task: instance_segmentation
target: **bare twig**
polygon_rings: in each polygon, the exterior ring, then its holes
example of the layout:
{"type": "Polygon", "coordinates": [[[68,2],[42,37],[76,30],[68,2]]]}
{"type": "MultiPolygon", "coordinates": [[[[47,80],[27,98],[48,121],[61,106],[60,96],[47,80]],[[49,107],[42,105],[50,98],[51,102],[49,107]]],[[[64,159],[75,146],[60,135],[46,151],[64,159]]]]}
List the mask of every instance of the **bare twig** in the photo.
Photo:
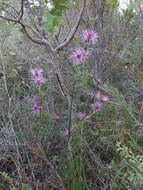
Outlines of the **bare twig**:
{"type": "Polygon", "coordinates": [[[13,19],[5,17],[1,15],[0,14],[0,18],[1,18],[8,21],[12,22],[17,23],[17,19],[13,19]]]}
{"type": "Polygon", "coordinates": [[[59,84],[61,91],[64,97],[66,97],[67,96],[61,83],[58,73],[56,73],[57,80],[59,84]]]}
{"type": "Polygon", "coordinates": [[[52,51],[54,51],[53,47],[52,46],[48,40],[40,39],[36,39],[29,34],[27,30],[27,27],[31,28],[31,27],[26,25],[20,20],[13,19],[5,17],[0,15],[0,19],[1,18],[8,21],[12,22],[16,24],[17,23],[21,25],[23,30],[23,31],[30,40],[35,43],[41,45],[46,45],[48,48],[49,49],[52,51]]]}
{"type": "MultiPolygon", "coordinates": [[[[24,13],[23,10],[23,0],[22,1],[21,10],[22,12],[19,18],[20,19],[14,19],[10,18],[0,15],[0,18],[6,20],[10,22],[13,22],[15,24],[20,24],[22,27],[23,31],[30,40],[35,43],[41,45],[46,45],[48,48],[49,49],[54,52],[54,50],[52,46],[48,40],[42,39],[36,39],[30,35],[28,31],[27,32],[27,28],[30,28],[33,33],[34,33],[30,26],[25,25],[22,21],[23,13],[24,13]]],[[[17,11],[13,8],[16,12],[18,14],[19,14],[18,11],[17,11]]],[[[12,8],[11,5],[10,7],[12,8]]]]}
{"type": "Polygon", "coordinates": [[[23,16],[24,12],[24,0],[21,0],[21,14],[12,6],[9,4],[2,2],[0,2],[0,4],[6,5],[7,6],[14,10],[20,17],[18,18],[20,19],[13,19],[2,16],[0,16],[0,18],[5,19],[3,20],[7,20],[13,22],[17,22],[21,20],[23,16]]]}
{"type": "Polygon", "coordinates": [[[69,34],[69,35],[66,40],[56,47],[55,50],[56,51],[63,49],[66,45],[68,45],[73,38],[77,30],[79,25],[84,11],[86,4],[86,0],[83,0],[83,4],[81,9],[80,12],[79,17],[78,15],[77,21],[75,25],[69,34]]]}
{"type": "Polygon", "coordinates": [[[68,144],[69,144],[71,137],[71,131],[72,119],[72,115],[73,105],[73,101],[74,87],[74,83],[73,85],[73,89],[72,94],[70,100],[70,106],[69,119],[69,124],[68,129],[69,133],[68,144]]]}
{"type": "MultiPolygon", "coordinates": [[[[10,22],[15,22],[19,21],[23,22],[21,21],[24,13],[24,9],[23,11],[24,7],[24,0],[22,2],[21,9],[21,13],[20,18],[16,21],[17,20],[7,18],[3,16],[3,18],[0,14],[0,18],[4,19],[5,20],[12,21],[10,22]]],[[[8,7],[9,7],[15,11],[18,16],[19,16],[20,13],[12,6],[9,4],[2,2],[0,2],[0,4],[2,4],[8,7]]],[[[33,28],[32,28],[28,25],[25,24],[25,27],[29,28],[33,33],[35,35],[39,38],[41,37],[35,32],[33,28]]]]}
{"type": "Polygon", "coordinates": [[[21,12],[20,10],[21,13],[20,18],[17,20],[19,21],[23,18],[24,12],[24,0],[21,0],[21,12]]]}
{"type": "MultiPolygon", "coordinates": [[[[50,49],[52,52],[56,52],[62,49],[67,45],[68,45],[73,38],[77,30],[81,20],[81,18],[83,14],[86,4],[86,0],[83,0],[83,4],[78,17],[77,21],[75,25],[69,34],[69,35],[65,41],[60,44],[55,48],[54,49],[52,45],[47,39],[43,39],[41,36],[42,39],[36,39],[29,34],[26,27],[28,26],[26,25],[21,21],[24,13],[23,6],[24,8],[23,2],[24,4],[24,0],[22,0],[21,3],[21,14],[19,18],[20,19],[13,19],[5,17],[0,15],[0,19],[1,18],[8,21],[20,24],[22,27],[24,32],[29,39],[33,42],[40,45],[46,45],[49,51],[50,49]]],[[[17,10],[16,12],[18,13],[17,10]]]]}
{"type": "Polygon", "coordinates": [[[2,4],[11,8],[12,9],[19,15],[19,13],[14,7],[7,3],[1,2],[0,3],[1,4],[2,4]]]}
{"type": "Polygon", "coordinates": [[[41,38],[37,32],[31,27],[30,26],[25,24],[25,27],[29,28],[32,32],[33,34],[39,38],[41,38]]]}

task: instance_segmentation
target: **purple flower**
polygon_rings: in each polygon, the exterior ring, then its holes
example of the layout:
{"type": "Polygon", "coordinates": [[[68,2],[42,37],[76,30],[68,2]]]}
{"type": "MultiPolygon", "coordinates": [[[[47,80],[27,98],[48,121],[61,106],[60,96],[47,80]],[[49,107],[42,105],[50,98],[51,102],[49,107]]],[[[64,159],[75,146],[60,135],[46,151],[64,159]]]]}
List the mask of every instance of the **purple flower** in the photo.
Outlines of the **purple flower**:
{"type": "Polygon", "coordinates": [[[98,99],[102,101],[108,101],[109,99],[109,97],[100,93],[101,92],[97,92],[96,97],[98,99]]]}
{"type": "Polygon", "coordinates": [[[33,78],[34,83],[40,85],[41,84],[45,84],[47,80],[45,77],[41,76],[33,78]]]}
{"type": "Polygon", "coordinates": [[[109,100],[108,96],[104,95],[102,95],[101,98],[102,101],[108,101],[109,100]]]}
{"type": "Polygon", "coordinates": [[[83,113],[77,113],[77,117],[81,120],[87,119],[88,118],[87,114],[83,113]]]}
{"type": "Polygon", "coordinates": [[[100,90],[98,93],[97,91],[96,98],[100,100],[102,95],[101,96],[100,90]]]}
{"type": "Polygon", "coordinates": [[[40,107],[39,105],[35,104],[34,104],[31,109],[32,109],[32,112],[34,115],[39,113],[41,108],[40,107]]]}
{"type": "Polygon", "coordinates": [[[63,132],[63,136],[68,136],[69,134],[69,130],[67,129],[63,132]]]}
{"type": "Polygon", "coordinates": [[[42,68],[38,68],[32,69],[32,68],[28,71],[32,74],[30,75],[35,78],[36,77],[42,76],[43,72],[44,72],[42,68]]]}
{"type": "Polygon", "coordinates": [[[35,82],[33,83],[40,85],[41,84],[45,84],[47,80],[46,79],[43,75],[43,71],[44,72],[42,68],[38,68],[32,69],[32,67],[29,71],[31,75],[31,79],[35,82]]]}
{"type": "Polygon", "coordinates": [[[76,48],[70,57],[71,58],[74,65],[79,65],[83,63],[83,61],[84,63],[87,58],[88,53],[87,50],[86,52],[84,48],[80,47],[78,48],[76,48]]]}
{"type": "Polygon", "coordinates": [[[31,102],[35,104],[38,104],[40,102],[40,98],[38,96],[34,96],[31,98],[31,102]]]}
{"type": "Polygon", "coordinates": [[[102,104],[98,102],[94,103],[96,104],[91,104],[91,107],[93,111],[98,111],[96,112],[101,111],[102,107],[102,104]]]}
{"type": "Polygon", "coordinates": [[[87,30],[83,30],[82,33],[81,38],[83,41],[84,42],[85,42],[91,45],[95,45],[98,39],[98,35],[94,30],[86,29],[87,30]]]}

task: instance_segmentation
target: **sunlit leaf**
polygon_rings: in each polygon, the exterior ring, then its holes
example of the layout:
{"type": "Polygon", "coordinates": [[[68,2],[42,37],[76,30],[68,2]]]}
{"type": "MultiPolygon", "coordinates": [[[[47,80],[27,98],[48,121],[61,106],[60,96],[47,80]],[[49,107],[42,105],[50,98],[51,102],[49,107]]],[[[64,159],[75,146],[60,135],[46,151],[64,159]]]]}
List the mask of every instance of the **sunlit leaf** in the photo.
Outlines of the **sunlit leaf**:
{"type": "Polygon", "coordinates": [[[106,5],[111,8],[114,9],[118,7],[119,5],[119,4],[118,0],[107,0],[106,5]]]}

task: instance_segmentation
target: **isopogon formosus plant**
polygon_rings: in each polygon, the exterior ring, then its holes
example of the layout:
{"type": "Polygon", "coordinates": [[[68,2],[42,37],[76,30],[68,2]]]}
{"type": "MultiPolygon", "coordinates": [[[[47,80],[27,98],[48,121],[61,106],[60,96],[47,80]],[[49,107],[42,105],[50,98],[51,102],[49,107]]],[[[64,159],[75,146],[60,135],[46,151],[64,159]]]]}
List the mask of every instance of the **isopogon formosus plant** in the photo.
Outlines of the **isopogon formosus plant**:
{"type": "MultiPolygon", "coordinates": [[[[102,103],[102,102],[107,101],[109,100],[108,96],[104,95],[99,91],[96,93],[96,97],[97,101],[93,104],[91,104],[91,110],[94,112],[90,114],[89,115],[85,113],[78,113],[76,114],[79,119],[81,120],[85,120],[89,118],[93,115],[93,113],[101,111],[103,106],[102,103]]],[[[89,52],[87,48],[86,51],[83,47],[79,47],[74,49],[71,55],[69,55],[69,57],[74,67],[79,66],[85,63],[88,58],[89,52]]],[[[42,68],[31,68],[29,71],[31,79],[34,83],[36,85],[40,86],[45,84],[46,83],[46,79],[43,75],[44,71],[42,68]]],[[[87,29],[85,30],[83,30],[81,36],[81,41],[82,41],[88,45],[94,45],[96,44],[98,39],[98,35],[95,30],[87,29]]],[[[33,104],[32,108],[32,113],[37,114],[41,113],[40,112],[39,98],[35,96],[31,100],[33,104]]],[[[63,131],[64,136],[71,134],[71,129],[67,129],[64,133],[63,131]]],[[[74,129],[73,127],[72,130],[74,129]]]]}
{"type": "MultiPolygon", "coordinates": [[[[21,9],[19,12],[15,10],[16,12],[19,16],[16,20],[10,17],[5,17],[4,15],[0,15],[0,18],[21,26],[24,33],[30,40],[36,44],[38,44],[44,46],[47,52],[50,56],[52,64],[52,74],[56,76],[58,84],[62,94],[68,101],[69,105],[69,109],[71,109],[72,102],[72,98],[67,92],[65,87],[64,80],[61,73],[60,74],[58,59],[58,53],[66,47],[72,40],[73,39],[78,28],[85,8],[87,2],[84,0],[78,17],[74,26],[70,32],[67,38],[61,43],[55,47],[52,45],[44,34],[43,33],[42,37],[40,32],[35,38],[35,33],[34,33],[32,28],[26,24],[25,23],[23,18],[24,16],[24,0],[21,0],[21,9]]],[[[82,43],[86,44],[87,48],[86,49],[80,45],[73,49],[71,54],[69,55],[69,59],[72,63],[73,67],[79,66],[77,67],[79,67],[87,61],[89,56],[90,56],[92,50],[92,46],[95,46],[98,41],[100,37],[94,30],[87,28],[82,31],[80,38],[82,43]]],[[[40,96],[41,87],[42,85],[46,85],[47,81],[46,77],[44,76],[44,72],[43,68],[39,67],[35,68],[31,67],[33,68],[29,68],[29,74],[32,81],[38,89],[39,90],[39,94],[40,96]]],[[[105,95],[101,94],[101,92],[97,92],[96,96],[97,100],[98,101],[90,105],[92,112],[97,112],[102,110],[103,105],[102,104],[103,101],[108,101],[109,98],[105,95]]],[[[41,105],[41,100],[37,101],[32,101],[33,106],[32,104],[31,110],[34,115],[39,114],[40,114],[42,108],[41,105]]],[[[90,114],[84,113],[80,113],[79,112],[78,117],[82,120],[89,118],[90,114]]],[[[68,132],[64,133],[65,134],[71,133],[71,129],[69,127],[68,132]]],[[[54,113],[53,115],[53,120],[54,118],[54,113]]],[[[69,119],[69,124],[70,122],[70,117],[69,119]]],[[[51,88],[53,88],[52,85],[51,88]]],[[[52,76],[51,79],[52,81],[52,76]]]]}

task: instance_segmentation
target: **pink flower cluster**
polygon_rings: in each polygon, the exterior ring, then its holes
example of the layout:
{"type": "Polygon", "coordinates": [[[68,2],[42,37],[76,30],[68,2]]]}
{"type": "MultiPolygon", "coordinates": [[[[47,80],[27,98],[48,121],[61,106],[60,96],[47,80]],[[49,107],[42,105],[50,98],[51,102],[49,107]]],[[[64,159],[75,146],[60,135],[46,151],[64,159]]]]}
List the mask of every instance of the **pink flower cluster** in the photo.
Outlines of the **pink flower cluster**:
{"type": "Polygon", "coordinates": [[[87,114],[83,113],[77,113],[77,117],[81,120],[84,120],[89,118],[89,116],[87,114]]]}
{"type": "Polygon", "coordinates": [[[109,99],[109,97],[105,95],[101,94],[100,90],[98,93],[97,91],[96,98],[98,99],[98,103],[97,101],[96,103],[91,105],[92,110],[95,111],[101,111],[102,107],[102,103],[101,105],[100,101],[108,101],[109,99]]]}
{"type": "Polygon", "coordinates": [[[85,42],[90,45],[95,45],[98,40],[98,35],[94,30],[86,29],[87,30],[83,30],[81,37],[82,41],[85,42]]]}
{"type": "MultiPolygon", "coordinates": [[[[109,97],[105,95],[101,94],[101,92],[97,92],[96,97],[98,100],[98,101],[93,104],[91,104],[91,108],[92,110],[97,112],[101,111],[103,106],[102,105],[101,101],[108,101],[109,99],[109,97]]],[[[77,113],[77,117],[81,120],[85,120],[89,118],[89,116],[87,114],[83,113],[77,113]]]]}
{"type": "Polygon", "coordinates": [[[101,111],[102,107],[102,104],[99,102],[95,102],[97,103],[91,104],[91,106],[92,110],[97,112],[101,111]]]}
{"type": "Polygon", "coordinates": [[[39,104],[40,104],[40,98],[36,96],[35,96],[31,98],[31,102],[33,103],[31,110],[32,110],[32,114],[35,115],[39,113],[40,113],[41,108],[39,104]]]}
{"type": "MultiPolygon", "coordinates": [[[[79,65],[85,62],[88,57],[89,53],[88,51],[81,47],[77,47],[79,48],[75,48],[75,50],[73,52],[70,57],[72,61],[73,65],[79,65]]],[[[98,39],[98,35],[97,34],[94,30],[86,29],[87,30],[83,30],[81,36],[81,40],[89,45],[95,45],[98,39]]]]}
{"type": "MultiPolygon", "coordinates": [[[[109,99],[109,97],[105,95],[101,94],[101,92],[97,92],[96,97],[98,100],[98,101],[93,104],[91,104],[91,108],[94,112],[98,112],[102,110],[103,105],[102,105],[101,101],[108,101],[109,99]]],[[[84,120],[88,119],[90,116],[90,115],[85,114],[87,113],[80,113],[82,112],[76,114],[76,115],[81,121],[84,120]]],[[[63,133],[64,136],[68,136],[69,134],[69,130],[66,129],[63,133]]]]}
{"type": "Polygon", "coordinates": [[[101,94],[100,90],[98,93],[97,91],[96,98],[99,100],[104,101],[108,101],[109,99],[109,97],[105,95],[101,94]]]}
{"type": "Polygon", "coordinates": [[[34,83],[39,85],[44,84],[45,84],[47,80],[43,75],[44,72],[42,68],[34,68],[36,69],[31,68],[29,71],[30,75],[31,73],[31,78],[34,82],[34,83]]]}
{"type": "Polygon", "coordinates": [[[85,49],[81,47],[77,48],[76,48],[70,57],[72,59],[73,63],[73,65],[79,65],[83,63],[85,63],[83,62],[87,59],[88,53],[89,52],[85,51],[85,49]]]}

